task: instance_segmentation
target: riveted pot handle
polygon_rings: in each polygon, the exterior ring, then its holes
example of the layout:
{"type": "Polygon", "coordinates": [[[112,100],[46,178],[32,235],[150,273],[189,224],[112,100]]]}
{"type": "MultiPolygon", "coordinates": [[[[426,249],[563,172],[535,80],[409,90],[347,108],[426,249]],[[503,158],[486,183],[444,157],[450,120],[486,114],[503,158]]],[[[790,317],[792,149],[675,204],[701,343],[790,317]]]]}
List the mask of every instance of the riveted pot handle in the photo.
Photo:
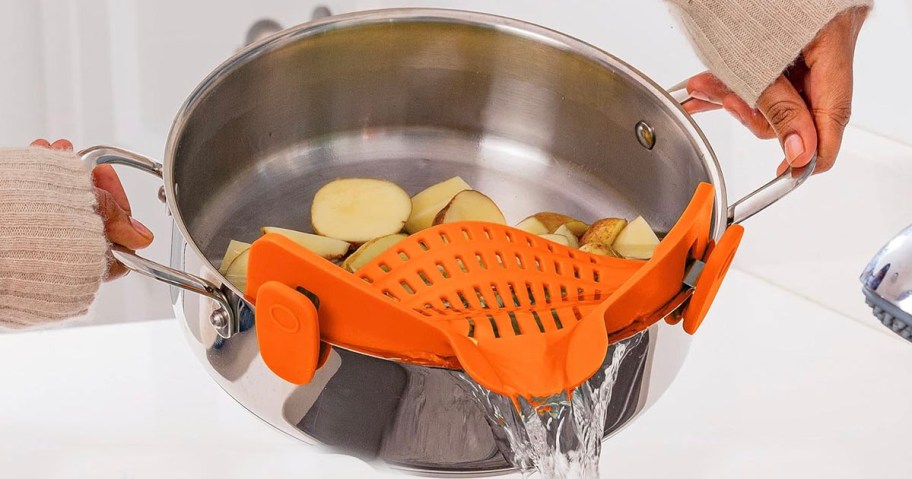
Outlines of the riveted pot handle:
{"type": "MultiPolygon", "coordinates": [[[[174,269],[144,258],[129,250],[116,246],[112,250],[112,256],[130,270],[157,280],[207,297],[217,302],[220,307],[211,315],[210,322],[220,336],[227,338],[238,332],[238,322],[235,310],[219,286],[205,279],[174,269]]],[[[115,147],[101,146],[94,146],[79,152],[80,157],[90,165],[102,165],[107,164],[128,166],[162,178],[163,169],[161,164],[136,153],[115,147]]]]}
{"type": "MultiPolygon", "coordinates": [[[[768,207],[794,190],[812,175],[817,161],[816,153],[805,167],[797,168],[790,168],[769,182],[729,205],[727,213],[728,225],[740,223],[768,207]]],[[[682,105],[694,99],[686,90],[686,80],[669,89],[669,94],[682,105]]]]}

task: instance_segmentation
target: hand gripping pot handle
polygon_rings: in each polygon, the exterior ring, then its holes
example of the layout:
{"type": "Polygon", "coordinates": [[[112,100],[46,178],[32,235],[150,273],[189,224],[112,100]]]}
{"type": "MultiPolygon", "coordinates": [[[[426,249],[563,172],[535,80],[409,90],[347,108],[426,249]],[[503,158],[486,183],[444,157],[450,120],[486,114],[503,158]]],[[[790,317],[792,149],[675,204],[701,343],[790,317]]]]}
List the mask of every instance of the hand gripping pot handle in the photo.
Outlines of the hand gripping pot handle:
{"type": "MultiPolygon", "coordinates": [[[[163,265],[142,257],[131,251],[115,246],[112,250],[112,256],[130,270],[157,280],[207,297],[217,302],[220,307],[211,315],[210,322],[220,336],[228,338],[238,331],[238,323],[235,310],[219,286],[205,279],[163,265]]],[[[163,177],[163,168],[161,164],[136,153],[114,147],[104,146],[94,146],[79,152],[79,156],[90,165],[122,165],[134,168],[161,178],[163,177]]]]}
{"type": "MultiPolygon", "coordinates": [[[[729,205],[727,213],[728,225],[739,224],[752,216],[768,207],[794,190],[812,175],[817,161],[816,153],[809,164],[801,168],[790,168],[774,179],[738,200],[729,205]]],[[[668,91],[670,95],[682,105],[694,98],[686,90],[686,80],[672,87],[668,91]]]]}

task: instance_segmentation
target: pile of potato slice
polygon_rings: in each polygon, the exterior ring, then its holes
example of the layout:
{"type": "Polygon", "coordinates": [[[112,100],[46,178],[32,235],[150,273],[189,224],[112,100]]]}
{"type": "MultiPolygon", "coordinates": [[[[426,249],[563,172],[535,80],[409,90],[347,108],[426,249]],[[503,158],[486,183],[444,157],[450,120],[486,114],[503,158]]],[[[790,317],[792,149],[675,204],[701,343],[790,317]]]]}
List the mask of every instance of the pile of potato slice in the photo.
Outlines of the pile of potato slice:
{"type": "MultiPolygon", "coordinates": [[[[310,210],[314,234],[276,227],[261,227],[262,234],[279,233],[353,273],[397,243],[418,232],[436,225],[464,221],[479,221],[500,224],[508,224],[503,213],[493,200],[472,188],[461,177],[454,177],[433,185],[411,197],[399,186],[386,180],[363,178],[344,178],[331,181],[316,193],[310,210]]],[[[562,245],[592,254],[643,260],[650,258],[659,240],[644,218],[639,217],[629,222],[622,218],[604,218],[590,224],[563,214],[551,212],[539,212],[520,221],[514,227],[562,245]]],[[[250,244],[231,240],[219,269],[220,273],[241,291],[245,291],[250,244]]]]}

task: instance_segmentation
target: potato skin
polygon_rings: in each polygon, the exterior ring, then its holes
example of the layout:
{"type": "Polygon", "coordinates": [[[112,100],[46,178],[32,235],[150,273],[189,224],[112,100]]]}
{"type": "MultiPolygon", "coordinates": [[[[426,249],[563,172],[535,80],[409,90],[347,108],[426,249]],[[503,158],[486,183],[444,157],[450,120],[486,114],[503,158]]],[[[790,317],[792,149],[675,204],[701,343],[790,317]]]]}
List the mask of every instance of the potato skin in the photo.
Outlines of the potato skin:
{"type": "Polygon", "coordinates": [[[612,257],[621,258],[621,255],[618,253],[610,246],[605,245],[597,243],[588,243],[578,248],[583,252],[595,255],[612,257]]]}
{"type": "Polygon", "coordinates": [[[485,195],[475,190],[466,190],[455,195],[451,201],[435,217],[433,223],[434,226],[449,222],[462,221],[484,221],[499,224],[507,224],[503,214],[495,202],[485,195]],[[456,209],[469,208],[466,204],[472,204],[469,202],[476,202],[473,206],[487,208],[483,218],[479,217],[470,219],[455,220],[448,215],[450,213],[461,213],[456,209]]]}
{"type": "Polygon", "coordinates": [[[398,233],[373,239],[363,244],[353,252],[342,262],[341,267],[350,272],[355,272],[362,266],[368,263],[388,249],[393,247],[397,243],[408,238],[405,234],[398,233]],[[372,251],[378,245],[382,246],[376,251],[372,251]],[[367,255],[367,260],[363,261],[361,257],[367,255]]]}
{"type": "Polygon", "coordinates": [[[411,198],[412,210],[404,228],[407,233],[413,234],[432,226],[437,214],[451,201],[454,196],[463,191],[473,189],[460,177],[456,176],[432,185],[418,193],[411,198]]]}
{"type": "Polygon", "coordinates": [[[620,218],[605,218],[599,220],[592,224],[589,228],[583,235],[580,241],[580,245],[585,245],[590,243],[594,243],[611,246],[619,234],[627,225],[627,220],[620,218]]]}

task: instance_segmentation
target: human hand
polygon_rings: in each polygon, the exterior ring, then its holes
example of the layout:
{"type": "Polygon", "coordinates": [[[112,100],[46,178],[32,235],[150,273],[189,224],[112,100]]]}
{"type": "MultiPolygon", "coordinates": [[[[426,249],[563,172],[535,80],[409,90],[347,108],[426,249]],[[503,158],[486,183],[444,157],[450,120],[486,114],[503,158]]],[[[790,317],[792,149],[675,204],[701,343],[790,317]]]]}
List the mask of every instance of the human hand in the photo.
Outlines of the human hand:
{"type": "Polygon", "coordinates": [[[841,146],[844,130],[851,116],[853,89],[853,61],[857,37],[868,12],[868,8],[853,8],[840,13],[822,29],[794,63],[765,90],[753,108],[732,92],[712,74],[707,72],[695,76],[688,81],[687,88],[693,99],[683,106],[690,114],[723,108],[740,121],[760,139],[778,138],[786,157],[778,170],[780,174],[789,167],[802,167],[808,164],[816,151],[817,157],[815,173],[825,172],[833,167],[841,146]]]}
{"type": "MultiPolygon", "coordinates": [[[[132,217],[132,212],[130,204],[119,178],[113,168],[109,165],[102,165],[94,168],[92,173],[97,201],[97,209],[104,222],[105,234],[109,242],[133,251],[144,248],[150,245],[153,239],[153,234],[143,225],[132,217]]],[[[30,144],[35,147],[41,147],[64,151],[73,151],[73,146],[68,140],[57,140],[52,144],[43,139],[38,139],[30,144]]],[[[126,267],[112,259],[105,277],[106,282],[126,275],[128,271],[126,267]]]]}

